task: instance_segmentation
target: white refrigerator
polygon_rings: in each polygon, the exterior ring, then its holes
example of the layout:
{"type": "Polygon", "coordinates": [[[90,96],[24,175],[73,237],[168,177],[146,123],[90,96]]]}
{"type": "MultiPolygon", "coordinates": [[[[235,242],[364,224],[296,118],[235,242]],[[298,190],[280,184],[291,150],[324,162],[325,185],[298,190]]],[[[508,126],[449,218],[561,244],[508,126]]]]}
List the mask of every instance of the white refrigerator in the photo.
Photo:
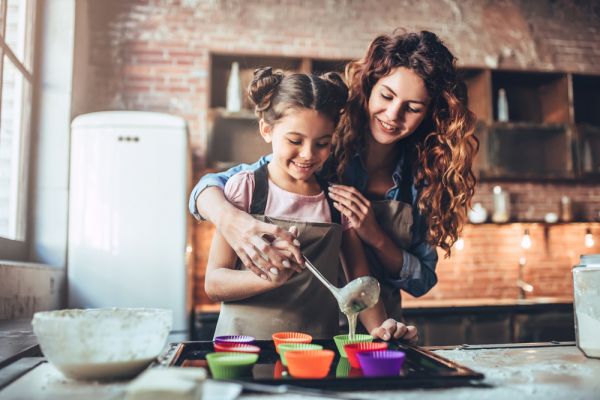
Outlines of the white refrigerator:
{"type": "Polygon", "coordinates": [[[155,307],[172,309],[174,313],[173,333],[185,339],[189,332],[191,297],[189,285],[191,245],[189,240],[190,218],[187,210],[190,176],[190,156],[187,126],[182,118],[160,113],[128,111],[112,111],[81,115],[72,121],[69,204],[68,261],[68,303],[70,308],[126,307],[155,307]]]}

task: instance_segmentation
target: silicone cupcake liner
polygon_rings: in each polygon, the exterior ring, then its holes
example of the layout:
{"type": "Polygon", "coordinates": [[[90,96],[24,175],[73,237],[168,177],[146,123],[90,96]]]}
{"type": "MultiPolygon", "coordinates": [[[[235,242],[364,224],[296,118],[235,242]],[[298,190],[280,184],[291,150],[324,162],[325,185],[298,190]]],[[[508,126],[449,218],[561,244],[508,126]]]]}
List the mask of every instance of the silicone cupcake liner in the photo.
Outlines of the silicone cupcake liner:
{"type": "Polygon", "coordinates": [[[215,379],[231,379],[250,375],[252,370],[253,365],[258,361],[258,354],[249,354],[229,352],[219,352],[217,353],[208,353],[206,357],[212,377],[215,379]]]}
{"type": "Polygon", "coordinates": [[[293,377],[300,378],[309,378],[318,379],[323,378],[328,375],[331,364],[336,354],[331,350],[309,350],[301,351],[286,351],[286,357],[288,364],[288,371],[293,377]]]}
{"type": "Polygon", "coordinates": [[[216,352],[228,352],[247,353],[256,354],[260,353],[260,347],[254,345],[242,343],[230,343],[227,342],[223,343],[214,343],[213,345],[216,352]]]}
{"type": "Polygon", "coordinates": [[[225,336],[218,336],[214,338],[213,342],[222,344],[223,343],[244,343],[249,344],[254,342],[255,338],[251,336],[239,335],[229,335],[225,336]]]}
{"type": "Polygon", "coordinates": [[[277,352],[279,352],[278,348],[279,344],[284,343],[312,343],[312,336],[304,333],[298,332],[279,332],[273,334],[272,337],[277,352]]]}
{"type": "Polygon", "coordinates": [[[374,339],[372,336],[365,334],[357,334],[351,339],[348,338],[348,335],[338,335],[334,336],[334,340],[337,347],[339,353],[341,357],[347,358],[346,351],[345,353],[344,346],[347,344],[362,342],[370,342],[374,339]]]}
{"type": "Polygon", "coordinates": [[[348,377],[350,378],[363,377],[362,370],[359,368],[352,368],[347,359],[345,358],[339,358],[336,369],[336,378],[344,378],[348,377]]]}
{"type": "Polygon", "coordinates": [[[285,371],[285,368],[282,363],[281,360],[277,360],[274,366],[274,368],[273,375],[275,379],[282,378],[285,371]]]}
{"type": "Polygon", "coordinates": [[[357,357],[361,366],[364,375],[369,377],[380,376],[395,376],[399,375],[401,369],[405,359],[405,353],[397,350],[385,350],[381,351],[367,352],[358,353],[357,357]]]}
{"type": "Polygon", "coordinates": [[[361,342],[357,343],[353,343],[347,344],[344,347],[348,360],[350,364],[353,368],[360,368],[360,364],[356,356],[357,353],[361,352],[376,351],[387,350],[388,346],[387,342],[361,342]]]}
{"type": "Polygon", "coordinates": [[[350,376],[351,366],[347,359],[341,357],[338,361],[336,369],[336,377],[346,377],[350,376]]]}
{"type": "Polygon", "coordinates": [[[321,350],[324,348],[320,345],[308,343],[281,343],[278,347],[281,360],[283,365],[287,367],[287,362],[285,358],[285,353],[288,351],[298,351],[317,350],[321,350]]]}

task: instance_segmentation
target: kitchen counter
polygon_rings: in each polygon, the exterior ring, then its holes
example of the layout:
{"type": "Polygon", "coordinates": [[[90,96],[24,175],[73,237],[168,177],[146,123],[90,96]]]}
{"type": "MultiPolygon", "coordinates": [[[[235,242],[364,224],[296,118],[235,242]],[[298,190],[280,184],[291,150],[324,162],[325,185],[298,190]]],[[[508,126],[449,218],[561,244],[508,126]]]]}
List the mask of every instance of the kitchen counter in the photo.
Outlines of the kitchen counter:
{"type": "Polygon", "coordinates": [[[488,307],[509,306],[555,304],[573,304],[573,296],[552,297],[548,296],[539,296],[522,299],[504,298],[499,299],[495,298],[474,298],[452,299],[429,299],[407,298],[402,300],[403,308],[409,309],[422,308],[463,307],[488,307]]]}
{"type": "MultiPolygon", "coordinates": [[[[447,309],[458,309],[462,310],[469,309],[502,308],[524,308],[552,306],[559,305],[568,306],[572,306],[573,300],[573,296],[552,297],[541,296],[522,299],[504,298],[500,299],[494,298],[474,298],[452,299],[425,299],[411,298],[402,300],[402,307],[405,312],[447,309]]],[[[195,306],[195,313],[218,313],[220,309],[220,304],[206,304],[195,306]]]]}
{"type": "MultiPolygon", "coordinates": [[[[571,400],[596,398],[600,390],[600,360],[587,358],[573,345],[566,346],[552,345],[548,347],[515,347],[509,344],[507,348],[483,348],[475,346],[469,348],[437,349],[438,354],[485,374],[485,380],[476,387],[463,387],[439,389],[407,389],[376,392],[378,400],[401,398],[411,400],[456,398],[457,399],[527,399],[542,398],[546,400],[567,398],[571,400]]],[[[113,383],[81,383],[65,380],[59,372],[47,363],[42,363],[0,392],[0,399],[77,399],[84,398],[107,399],[121,399],[127,382],[113,383]]],[[[339,392],[340,399],[345,397],[373,399],[373,392],[355,392],[349,393],[339,392]]],[[[242,399],[263,399],[276,398],[269,395],[251,393],[242,395],[242,399]]],[[[277,395],[277,398],[301,398],[297,395],[277,395]]]]}
{"type": "Polygon", "coordinates": [[[37,344],[37,339],[33,333],[30,319],[21,319],[17,320],[0,320],[0,368],[14,361],[16,355],[28,350],[37,344]]]}

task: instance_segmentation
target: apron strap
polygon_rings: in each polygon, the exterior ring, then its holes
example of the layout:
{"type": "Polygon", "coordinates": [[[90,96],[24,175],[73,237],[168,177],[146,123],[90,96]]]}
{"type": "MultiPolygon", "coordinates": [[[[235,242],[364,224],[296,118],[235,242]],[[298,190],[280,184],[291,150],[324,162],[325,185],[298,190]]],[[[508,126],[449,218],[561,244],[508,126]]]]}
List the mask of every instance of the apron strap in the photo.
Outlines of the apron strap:
{"type": "Polygon", "coordinates": [[[402,180],[400,186],[400,201],[412,206],[413,204],[413,196],[412,192],[413,180],[414,178],[411,172],[411,168],[405,167],[402,176],[402,180]]]}
{"type": "Polygon", "coordinates": [[[328,193],[329,183],[324,180],[316,173],[316,179],[325,195],[327,201],[330,209],[331,217],[333,223],[341,224],[341,215],[339,211],[335,208],[333,204],[333,200],[329,197],[328,193]]]}
{"type": "MultiPolygon", "coordinates": [[[[264,215],[268,196],[268,163],[254,171],[255,184],[250,209],[250,214],[264,215]]],[[[318,183],[324,193],[330,209],[331,217],[333,223],[341,224],[341,214],[333,205],[333,200],[328,195],[328,184],[317,175],[315,175],[318,183]]]]}
{"type": "Polygon", "coordinates": [[[254,171],[255,186],[250,207],[250,214],[264,215],[268,196],[268,168],[267,170],[268,162],[254,171]]]}

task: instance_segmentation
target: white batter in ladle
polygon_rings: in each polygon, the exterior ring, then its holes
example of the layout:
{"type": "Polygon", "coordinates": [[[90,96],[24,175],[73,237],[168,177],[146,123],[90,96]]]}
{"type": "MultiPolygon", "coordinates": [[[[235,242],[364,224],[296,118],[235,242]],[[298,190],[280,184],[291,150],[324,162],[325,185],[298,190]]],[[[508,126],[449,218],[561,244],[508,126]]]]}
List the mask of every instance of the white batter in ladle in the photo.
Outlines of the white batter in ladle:
{"type": "Polygon", "coordinates": [[[335,297],[342,312],[347,316],[349,323],[349,337],[352,338],[355,333],[358,313],[376,304],[379,300],[380,290],[379,282],[374,278],[369,276],[361,277],[353,280],[340,289],[331,284],[306,257],[304,257],[306,266],[330,291],[335,297]]]}

